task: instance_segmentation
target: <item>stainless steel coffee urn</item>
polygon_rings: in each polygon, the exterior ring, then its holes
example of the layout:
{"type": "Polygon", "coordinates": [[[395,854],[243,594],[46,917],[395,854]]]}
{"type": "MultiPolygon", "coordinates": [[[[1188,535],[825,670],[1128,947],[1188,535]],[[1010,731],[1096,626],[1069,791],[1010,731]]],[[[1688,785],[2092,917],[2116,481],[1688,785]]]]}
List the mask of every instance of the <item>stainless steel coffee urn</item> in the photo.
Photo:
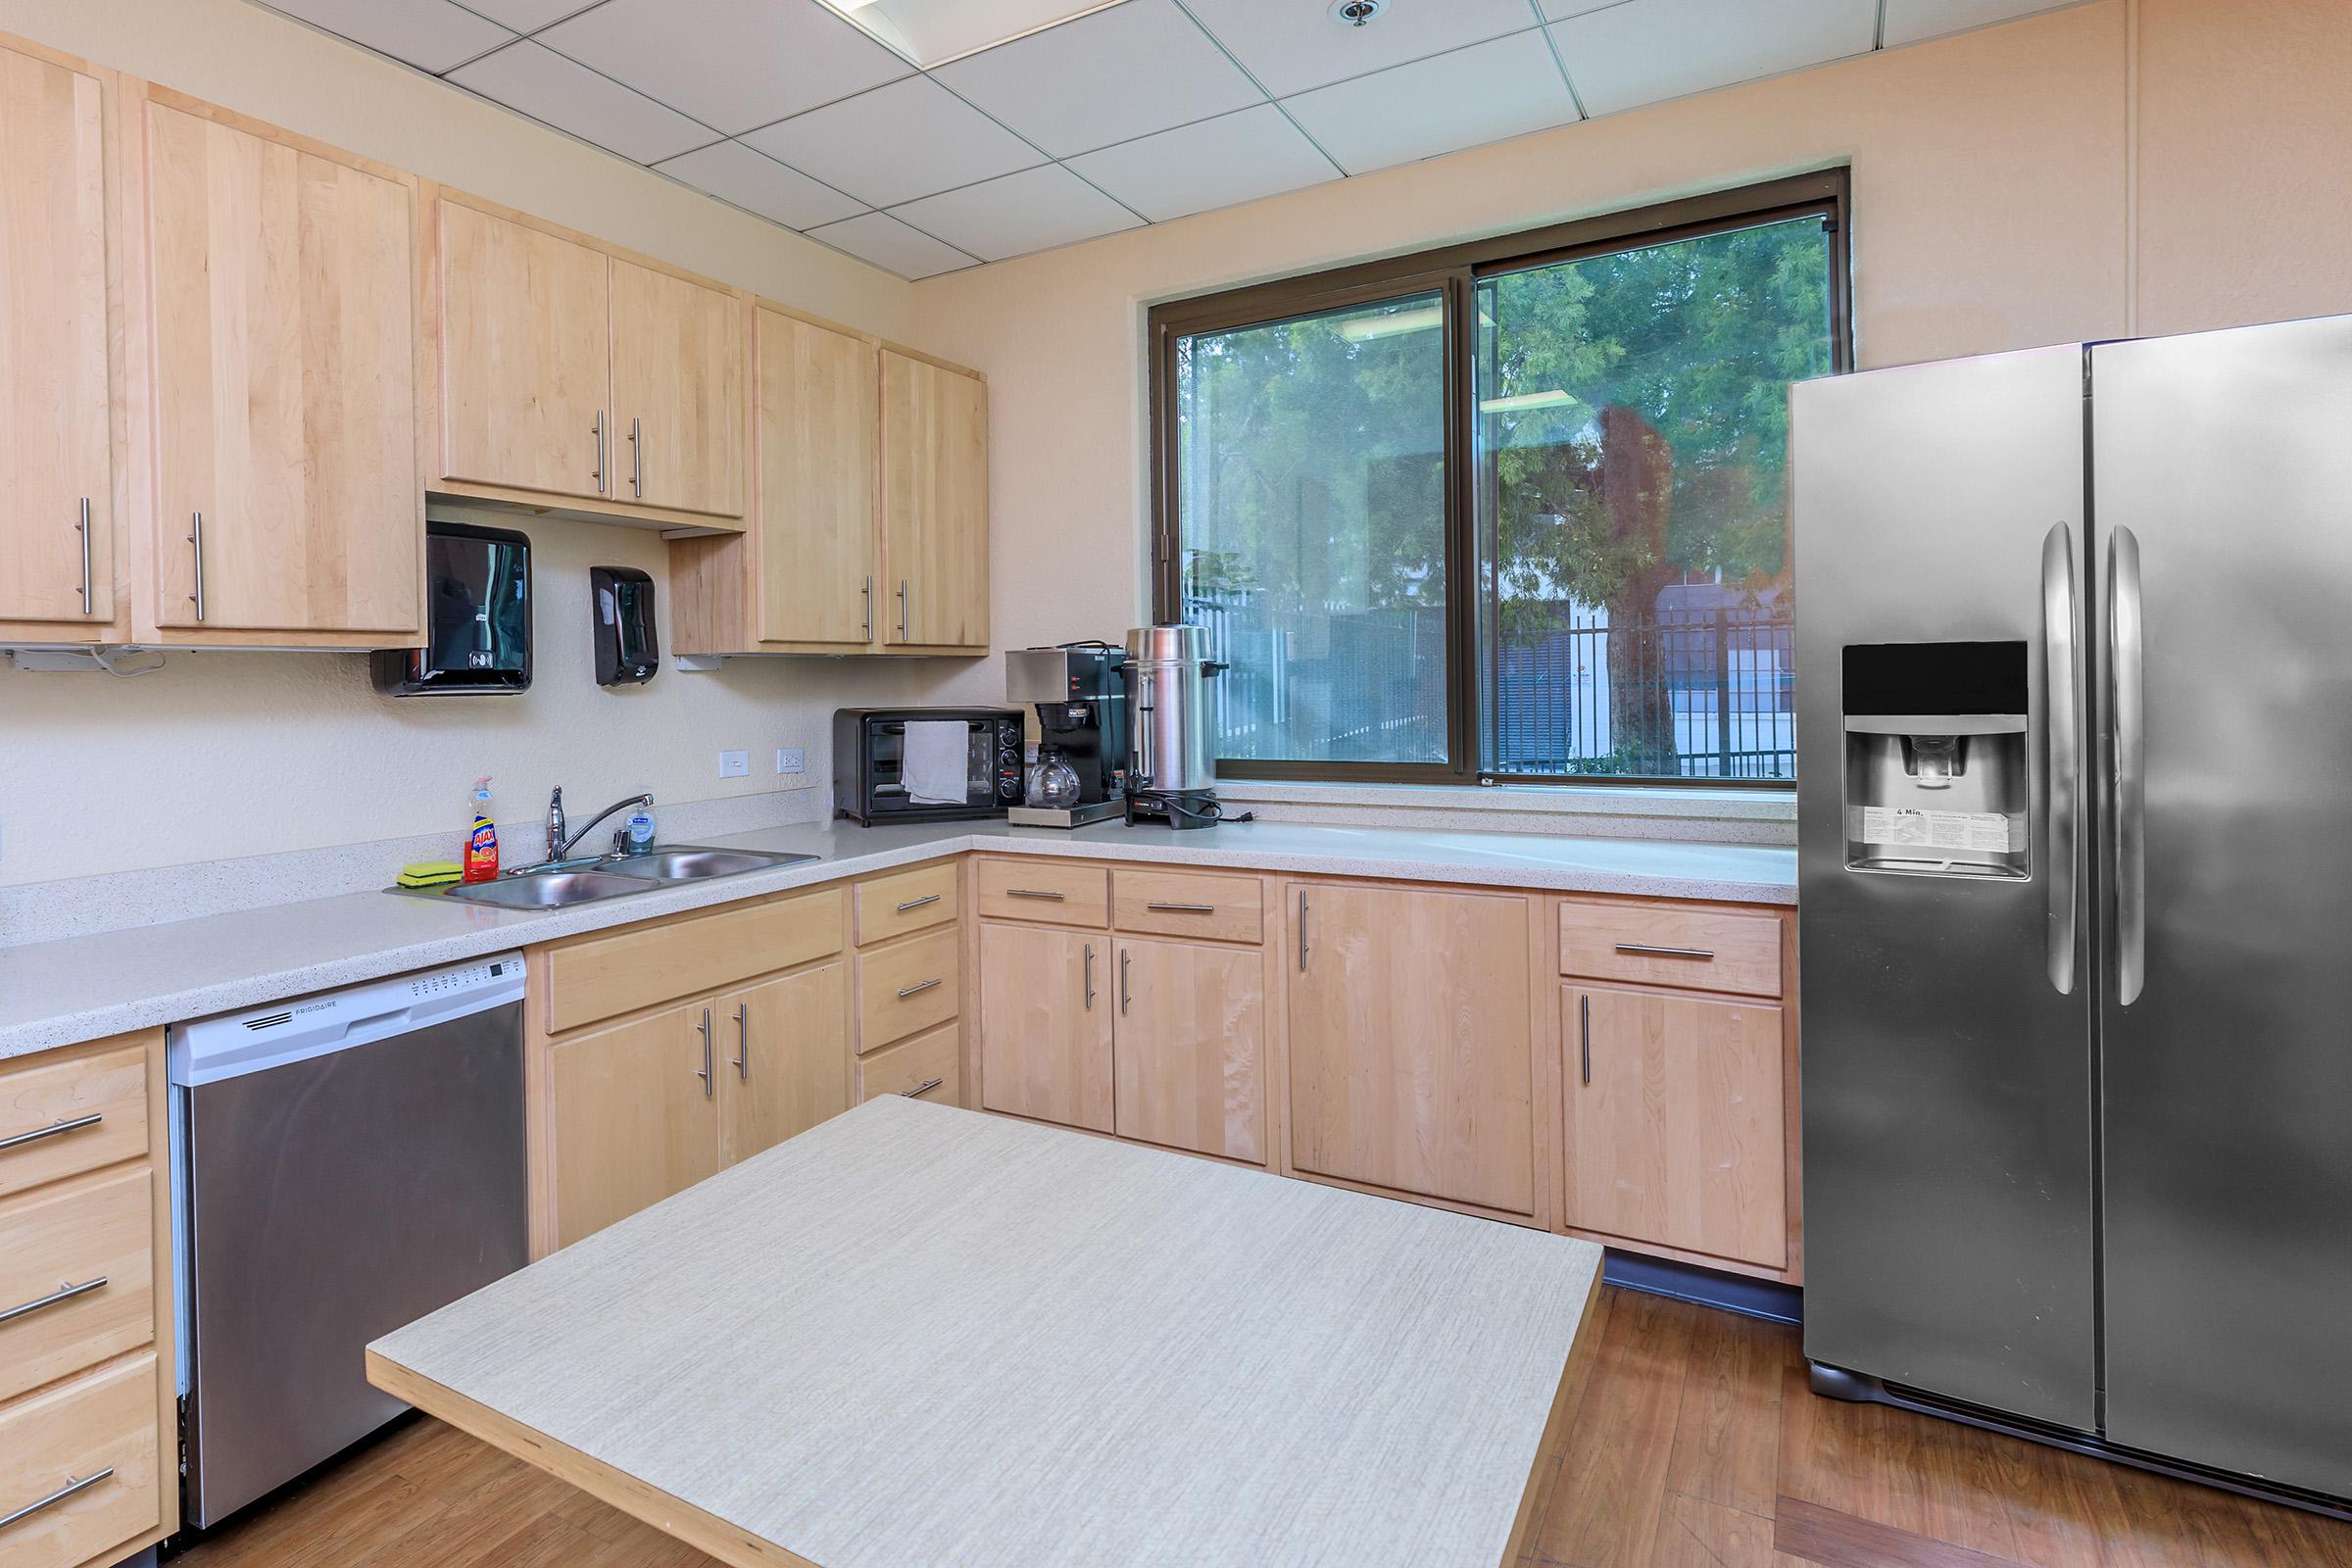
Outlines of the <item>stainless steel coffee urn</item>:
{"type": "Polygon", "coordinates": [[[1205,681],[1226,667],[1207,658],[1207,629],[1191,624],[1157,624],[1129,630],[1126,641],[1130,750],[1128,820],[1161,819],[1173,827],[1204,827],[1223,818],[1214,796],[1215,760],[1205,681]]]}

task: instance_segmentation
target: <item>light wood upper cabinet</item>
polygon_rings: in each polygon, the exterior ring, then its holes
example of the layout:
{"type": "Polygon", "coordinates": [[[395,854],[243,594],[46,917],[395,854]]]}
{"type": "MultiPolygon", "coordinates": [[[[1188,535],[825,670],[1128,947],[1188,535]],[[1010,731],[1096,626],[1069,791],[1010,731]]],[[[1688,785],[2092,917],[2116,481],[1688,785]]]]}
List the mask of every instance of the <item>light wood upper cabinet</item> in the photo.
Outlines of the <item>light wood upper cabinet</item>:
{"type": "Polygon", "coordinates": [[[1297,1169],[1519,1214],[1535,1212],[1529,900],[1521,896],[1394,890],[1350,885],[1298,884],[1291,897],[1289,1033],[1292,1160],[1297,1169]]]}
{"type": "Polygon", "coordinates": [[[144,109],[156,473],[153,553],[156,626],[196,630],[349,634],[389,644],[420,635],[423,519],[416,439],[416,185],[407,177],[156,90],[144,109]]]}
{"type": "Polygon", "coordinates": [[[57,624],[67,640],[80,627],[102,628],[115,614],[114,520],[103,96],[98,76],[29,53],[0,48],[0,472],[7,474],[5,502],[0,502],[0,621],[57,624]]]}
{"type": "Polygon", "coordinates": [[[716,1035],[720,1019],[712,1003],[699,1002],[595,1031],[553,1047],[550,1085],[558,1247],[565,1246],[715,1173],[720,1163],[719,1124],[715,1096],[716,1035]]]}
{"type": "Polygon", "coordinates": [[[736,299],[721,291],[614,257],[610,264],[614,453],[626,459],[613,465],[612,492],[632,502],[671,510],[739,517],[744,513],[746,345],[742,308],[736,299]]]}
{"type": "Polygon", "coordinates": [[[1113,1000],[1109,989],[1110,944],[1104,935],[983,923],[979,942],[982,1097],[985,1108],[1108,1133],[1113,1131],[1112,1040],[1113,1000]]]}
{"type": "Polygon", "coordinates": [[[1788,1262],[1781,1008],[1765,1004],[1567,985],[1562,988],[1568,1134],[1565,1221],[1570,1226],[1780,1269],[1788,1262]]]}
{"type": "Polygon", "coordinates": [[[851,1101],[844,964],[837,961],[719,997],[713,1018],[719,1033],[718,1056],[722,1162],[729,1164],[758,1153],[849,1108],[851,1101]]]}
{"type": "Polygon", "coordinates": [[[876,526],[877,350],[867,341],[765,309],[759,312],[759,499],[756,553],[757,636],[760,640],[863,647],[873,641],[877,546],[876,526]]]}
{"type": "Polygon", "coordinates": [[[609,261],[603,253],[544,230],[446,199],[434,204],[438,228],[432,299],[438,307],[439,353],[438,420],[442,474],[451,479],[575,497],[602,498],[611,488],[609,261]]]}
{"type": "Polygon", "coordinates": [[[881,483],[883,574],[887,588],[883,640],[890,645],[985,648],[989,638],[987,398],[985,384],[971,375],[886,349],[881,352],[881,483]]]}
{"type": "Polygon", "coordinates": [[[1261,951],[1172,942],[1121,940],[1118,944],[1111,985],[1116,997],[1114,1031],[1115,1129],[1119,1136],[1255,1163],[1264,1160],[1264,981],[1261,951]]]}

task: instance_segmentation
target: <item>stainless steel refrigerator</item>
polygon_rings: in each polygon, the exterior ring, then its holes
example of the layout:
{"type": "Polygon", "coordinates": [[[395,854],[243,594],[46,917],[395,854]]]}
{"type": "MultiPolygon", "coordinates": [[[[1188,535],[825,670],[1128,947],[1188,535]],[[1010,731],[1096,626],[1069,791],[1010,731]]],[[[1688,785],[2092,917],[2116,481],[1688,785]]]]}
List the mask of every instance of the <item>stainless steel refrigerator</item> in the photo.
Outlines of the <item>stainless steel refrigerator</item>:
{"type": "Polygon", "coordinates": [[[1806,1349],[1822,1391],[1921,1402],[2288,1489],[2352,1497],[2352,317],[1884,369],[1801,384],[1791,390],[1796,627],[1806,1349]]]}

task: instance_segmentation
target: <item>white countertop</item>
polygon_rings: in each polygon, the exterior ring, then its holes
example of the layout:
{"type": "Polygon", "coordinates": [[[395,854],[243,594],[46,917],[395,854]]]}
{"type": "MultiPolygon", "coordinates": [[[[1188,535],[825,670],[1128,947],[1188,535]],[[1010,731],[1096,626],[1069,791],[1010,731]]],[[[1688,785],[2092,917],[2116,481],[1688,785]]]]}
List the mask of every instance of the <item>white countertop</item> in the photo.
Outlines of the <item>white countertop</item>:
{"type": "Polygon", "coordinates": [[[800,825],[712,839],[713,844],[811,854],[816,859],[790,866],[554,910],[506,910],[446,901],[365,892],[0,949],[0,1058],[168,1023],[971,850],[1077,858],[1260,868],[1272,871],[1788,905],[1795,898],[1795,852],[1789,849],[1612,838],[1406,830],[1260,822],[1184,831],[1109,823],[1070,832],[979,821],[867,829],[843,822],[800,825]]]}
{"type": "MultiPolygon", "coordinates": [[[[516,1428],[488,1434],[554,1469],[544,1438],[664,1495],[636,1505],[675,1520],[674,1498],[726,1527],[711,1548],[737,1564],[774,1559],[744,1547],[737,1532],[828,1567],[1190,1568],[1199,1564],[1400,1568],[1499,1563],[1601,1262],[1598,1246],[1048,1127],[883,1096],[376,1342],[387,1387],[466,1426],[458,1396],[516,1428]]],[[[621,1495],[615,1475],[571,1476],[593,1494],[621,1495]]]]}

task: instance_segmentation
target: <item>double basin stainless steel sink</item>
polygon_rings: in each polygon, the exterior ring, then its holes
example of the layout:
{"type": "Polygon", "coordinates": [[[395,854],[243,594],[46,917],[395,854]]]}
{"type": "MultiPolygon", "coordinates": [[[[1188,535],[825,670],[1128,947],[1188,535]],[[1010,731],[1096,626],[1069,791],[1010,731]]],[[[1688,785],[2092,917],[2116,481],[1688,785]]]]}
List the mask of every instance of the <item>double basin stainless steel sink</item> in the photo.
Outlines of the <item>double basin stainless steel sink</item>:
{"type": "Polygon", "coordinates": [[[642,854],[561,863],[507,874],[494,881],[462,884],[430,890],[388,890],[453,901],[520,909],[557,908],[812,860],[815,855],[659,844],[642,854]]]}

